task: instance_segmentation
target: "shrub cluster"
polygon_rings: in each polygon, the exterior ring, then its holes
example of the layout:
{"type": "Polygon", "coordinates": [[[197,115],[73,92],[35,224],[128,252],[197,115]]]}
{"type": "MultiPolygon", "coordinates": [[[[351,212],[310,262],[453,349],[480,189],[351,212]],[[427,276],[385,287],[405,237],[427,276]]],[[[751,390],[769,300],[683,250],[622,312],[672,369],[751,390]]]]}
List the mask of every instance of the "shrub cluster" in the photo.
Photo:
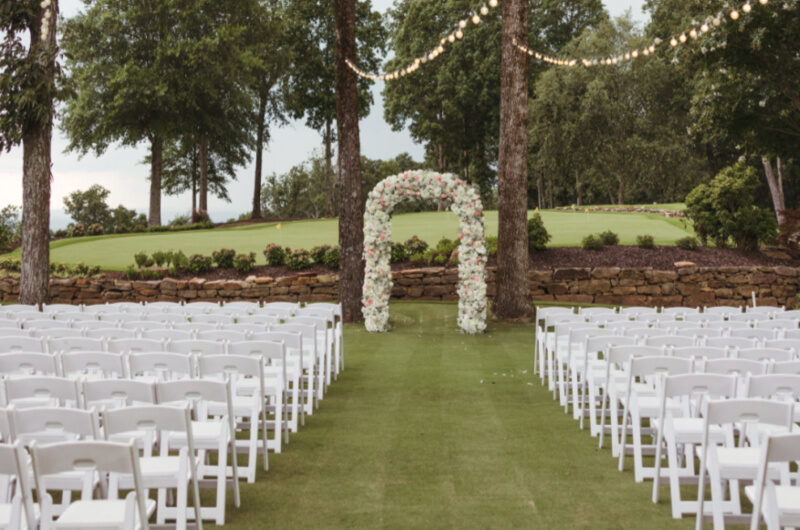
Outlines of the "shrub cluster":
{"type": "Polygon", "coordinates": [[[636,243],[639,248],[646,249],[653,249],[655,245],[653,235],[641,235],[636,237],[636,243]]]}
{"type": "Polygon", "coordinates": [[[551,235],[547,232],[540,214],[537,212],[527,221],[528,243],[529,250],[540,251],[545,250],[547,244],[551,239],[551,235]]]}
{"type": "Polygon", "coordinates": [[[264,253],[268,265],[273,266],[278,266],[285,265],[286,261],[286,250],[279,245],[270,243],[266,247],[263,253],[264,253]]]}
{"type": "Polygon", "coordinates": [[[237,254],[235,250],[231,249],[220,249],[220,250],[212,252],[212,259],[215,265],[219,268],[233,268],[235,259],[237,254]]]}
{"type": "Polygon", "coordinates": [[[251,271],[255,263],[256,256],[254,252],[250,252],[249,254],[237,254],[233,260],[233,268],[241,273],[246,273],[251,271]]]}
{"type": "Polygon", "coordinates": [[[601,250],[605,246],[616,246],[619,242],[619,238],[617,234],[611,231],[605,231],[598,234],[591,234],[583,238],[581,245],[583,249],[597,251],[601,250]]]}
{"type": "MultiPolygon", "coordinates": [[[[82,262],[75,265],[63,263],[51,262],[49,266],[49,271],[52,276],[67,277],[72,277],[76,276],[85,277],[92,277],[100,274],[101,270],[99,266],[91,266],[82,262]]],[[[4,259],[0,261],[0,271],[7,273],[19,273],[21,270],[21,263],[20,259],[4,259]]]]}
{"type": "Polygon", "coordinates": [[[696,237],[687,236],[676,241],[675,245],[680,248],[685,250],[693,251],[699,249],[699,243],[696,237]]]}

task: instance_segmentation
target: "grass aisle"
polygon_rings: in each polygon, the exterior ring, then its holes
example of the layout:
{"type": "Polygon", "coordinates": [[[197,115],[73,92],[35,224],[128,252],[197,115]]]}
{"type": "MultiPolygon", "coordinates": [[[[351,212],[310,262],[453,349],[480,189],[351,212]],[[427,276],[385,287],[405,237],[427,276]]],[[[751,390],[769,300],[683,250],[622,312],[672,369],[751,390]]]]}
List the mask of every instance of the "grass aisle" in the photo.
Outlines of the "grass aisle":
{"type": "Polygon", "coordinates": [[[281,455],[271,456],[269,473],[261,473],[255,485],[242,484],[242,509],[229,511],[229,528],[505,528],[690,528],[694,520],[672,521],[666,497],[658,507],[650,502],[651,483],[634,484],[632,472],[619,473],[608,450],[597,451],[596,441],[569,419],[531,373],[533,327],[492,323],[487,334],[473,338],[456,332],[454,304],[396,303],[392,306],[394,329],[390,334],[368,334],[359,326],[346,327],[346,369],[306,425],[281,455]]]}

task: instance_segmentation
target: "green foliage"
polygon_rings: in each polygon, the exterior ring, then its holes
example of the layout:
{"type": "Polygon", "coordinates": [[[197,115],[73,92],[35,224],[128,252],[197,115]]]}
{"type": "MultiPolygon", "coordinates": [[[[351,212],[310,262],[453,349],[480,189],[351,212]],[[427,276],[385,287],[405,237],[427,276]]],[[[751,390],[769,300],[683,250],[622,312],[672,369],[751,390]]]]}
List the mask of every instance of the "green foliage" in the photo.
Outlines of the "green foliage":
{"type": "Polygon", "coordinates": [[[611,231],[605,231],[598,234],[598,237],[604,246],[613,246],[618,245],[619,241],[619,237],[615,232],[611,231]]]}
{"type": "Polygon", "coordinates": [[[646,249],[653,249],[655,246],[654,239],[652,235],[641,235],[636,237],[636,243],[639,248],[646,249]]]}
{"type": "Polygon", "coordinates": [[[698,238],[687,236],[676,241],[675,244],[678,247],[684,250],[693,251],[699,249],[699,243],[697,239],[698,238]]]}
{"type": "Polygon", "coordinates": [[[141,268],[147,266],[147,262],[149,257],[145,251],[140,251],[134,255],[134,260],[137,266],[141,268]]]}
{"type": "Polygon", "coordinates": [[[18,273],[21,271],[21,261],[18,259],[13,259],[7,258],[0,261],[0,270],[7,272],[11,272],[18,273]]]}
{"type": "Polygon", "coordinates": [[[487,256],[496,256],[498,249],[498,237],[487,237],[486,240],[487,256]]]}
{"type": "Polygon", "coordinates": [[[139,214],[134,210],[125,208],[123,205],[118,205],[118,207],[110,211],[110,222],[107,224],[108,232],[117,234],[135,232],[144,232],[147,228],[148,222],[145,214],[139,214]]]}
{"type": "Polygon", "coordinates": [[[403,262],[407,260],[409,254],[407,248],[401,243],[393,243],[391,247],[391,262],[396,263],[403,262]]]}
{"type": "Polygon", "coordinates": [[[288,253],[286,257],[286,264],[291,270],[298,271],[308,268],[312,263],[310,253],[304,249],[297,249],[288,253]]]}
{"type": "Polygon", "coordinates": [[[97,223],[95,223],[88,226],[86,230],[86,235],[91,236],[101,235],[104,233],[104,229],[102,225],[97,223]]]}
{"type": "Polygon", "coordinates": [[[20,208],[12,205],[7,205],[0,210],[0,249],[9,249],[19,245],[21,238],[20,208]]]}
{"type": "Polygon", "coordinates": [[[330,245],[319,245],[321,246],[316,246],[311,249],[310,254],[313,262],[319,264],[323,264],[326,254],[330,251],[331,247],[330,245]]]}
{"type": "Polygon", "coordinates": [[[108,224],[111,217],[111,213],[107,201],[110,191],[96,183],[84,191],[77,190],[71,193],[63,199],[66,213],[70,215],[74,222],[80,224],[87,226],[95,224],[104,225],[108,224]]]}
{"type": "Polygon", "coordinates": [[[422,254],[428,249],[428,244],[417,236],[413,235],[412,237],[407,240],[404,244],[409,254],[422,254]]]}
{"type": "Polygon", "coordinates": [[[418,265],[426,263],[426,259],[424,253],[416,252],[418,253],[411,254],[409,258],[410,263],[418,265]]]}
{"type": "Polygon", "coordinates": [[[90,266],[82,262],[74,266],[70,272],[74,275],[82,277],[90,277],[98,275],[100,272],[100,266],[90,266]]]}
{"type": "Polygon", "coordinates": [[[551,235],[547,232],[540,214],[537,212],[527,221],[528,241],[528,246],[530,250],[540,251],[545,250],[547,243],[551,240],[551,235]]]}
{"type": "Polygon", "coordinates": [[[251,271],[255,262],[256,256],[254,252],[247,254],[240,254],[236,255],[233,261],[233,268],[237,271],[241,273],[246,273],[251,271]]]}
{"type": "Polygon", "coordinates": [[[339,248],[338,246],[334,246],[326,253],[324,259],[324,263],[329,269],[339,270],[340,257],[339,248]]]}
{"type": "Polygon", "coordinates": [[[179,227],[189,225],[191,221],[190,217],[187,215],[178,215],[172,219],[168,224],[171,227],[179,227]]]}
{"type": "Polygon", "coordinates": [[[198,254],[194,254],[188,258],[188,270],[194,274],[199,274],[203,273],[208,272],[212,269],[213,264],[211,256],[205,256],[198,254]]]}
{"type": "Polygon", "coordinates": [[[286,264],[287,256],[287,251],[279,245],[270,243],[266,247],[263,253],[265,255],[268,265],[273,266],[280,266],[286,264]]]}
{"type": "Polygon", "coordinates": [[[67,237],[83,237],[86,232],[85,226],[79,223],[72,226],[68,229],[67,233],[67,237]]]}
{"type": "Polygon", "coordinates": [[[236,256],[236,251],[232,249],[221,249],[218,251],[214,251],[212,254],[212,258],[217,267],[222,268],[232,268],[234,264],[234,260],[236,256]]]}
{"type": "Polygon", "coordinates": [[[189,267],[189,258],[185,255],[183,251],[178,251],[173,254],[172,263],[178,271],[187,270],[189,267]]]}
{"type": "Polygon", "coordinates": [[[138,279],[139,275],[139,271],[132,265],[130,265],[130,266],[126,268],[123,274],[126,279],[130,281],[134,281],[138,279]]]}
{"type": "Polygon", "coordinates": [[[591,234],[583,238],[581,245],[583,249],[588,250],[598,251],[603,249],[603,242],[597,235],[591,234]]]}
{"type": "Polygon", "coordinates": [[[152,258],[156,266],[161,267],[166,264],[168,264],[168,258],[170,257],[168,253],[160,250],[159,250],[152,253],[152,258]]]}
{"type": "Polygon", "coordinates": [[[760,244],[773,241],[777,233],[777,223],[773,214],[768,210],[753,204],[753,197],[759,183],[754,169],[740,162],[733,166],[723,169],[709,184],[697,186],[686,198],[686,214],[694,222],[695,231],[704,243],[710,238],[717,246],[724,247],[731,241],[741,250],[756,250],[760,244]]]}

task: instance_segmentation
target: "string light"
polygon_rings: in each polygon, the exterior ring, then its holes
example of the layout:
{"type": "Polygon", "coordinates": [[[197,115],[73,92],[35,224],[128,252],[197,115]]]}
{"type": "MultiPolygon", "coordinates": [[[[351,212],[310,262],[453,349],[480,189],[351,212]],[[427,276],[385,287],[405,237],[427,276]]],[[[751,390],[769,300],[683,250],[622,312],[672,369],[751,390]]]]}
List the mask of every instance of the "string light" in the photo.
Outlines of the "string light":
{"type": "Polygon", "coordinates": [[[379,74],[371,73],[361,70],[354,62],[349,59],[345,59],[347,66],[355,73],[359,76],[374,81],[389,81],[398,79],[414,72],[423,64],[432,61],[445,52],[448,46],[459,40],[463,39],[464,33],[470,26],[470,21],[472,26],[478,26],[482,21],[481,16],[485,16],[489,15],[491,9],[495,8],[499,5],[499,0],[490,0],[476,11],[464,18],[459,20],[457,28],[446,36],[441,38],[438,44],[433,48],[424,54],[416,58],[405,67],[392,71],[379,74]]]}

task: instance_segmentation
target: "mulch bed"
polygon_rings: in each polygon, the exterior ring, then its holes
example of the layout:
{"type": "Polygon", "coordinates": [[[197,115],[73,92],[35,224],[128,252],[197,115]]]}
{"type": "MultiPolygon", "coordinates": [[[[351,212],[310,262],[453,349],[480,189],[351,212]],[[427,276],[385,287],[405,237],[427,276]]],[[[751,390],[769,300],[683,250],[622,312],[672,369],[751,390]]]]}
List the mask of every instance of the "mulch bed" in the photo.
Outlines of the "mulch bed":
{"type": "MultiPolygon", "coordinates": [[[[617,267],[626,268],[649,267],[659,270],[674,270],[676,262],[687,261],[702,267],[737,266],[772,266],[783,265],[800,267],[800,260],[775,259],[759,252],[742,252],[732,249],[702,248],[695,251],[689,251],[671,246],[657,247],[649,250],[631,246],[611,246],[598,251],[591,251],[575,247],[551,248],[544,251],[530,253],[529,268],[533,270],[544,270],[560,268],[572,268],[617,267]]],[[[233,269],[215,269],[201,276],[208,280],[243,280],[252,275],[263,277],[276,277],[294,275],[309,275],[330,274],[336,272],[322,265],[314,265],[298,273],[285,266],[270,266],[263,265],[254,267],[250,273],[239,273],[233,269]]],[[[416,264],[406,263],[392,264],[392,269],[396,271],[423,267],[416,264]]],[[[104,276],[111,279],[124,279],[121,271],[105,271],[104,276]]],[[[196,276],[192,274],[183,274],[174,278],[187,280],[196,276]]],[[[492,257],[488,261],[489,266],[496,266],[496,258],[492,257]]]]}

